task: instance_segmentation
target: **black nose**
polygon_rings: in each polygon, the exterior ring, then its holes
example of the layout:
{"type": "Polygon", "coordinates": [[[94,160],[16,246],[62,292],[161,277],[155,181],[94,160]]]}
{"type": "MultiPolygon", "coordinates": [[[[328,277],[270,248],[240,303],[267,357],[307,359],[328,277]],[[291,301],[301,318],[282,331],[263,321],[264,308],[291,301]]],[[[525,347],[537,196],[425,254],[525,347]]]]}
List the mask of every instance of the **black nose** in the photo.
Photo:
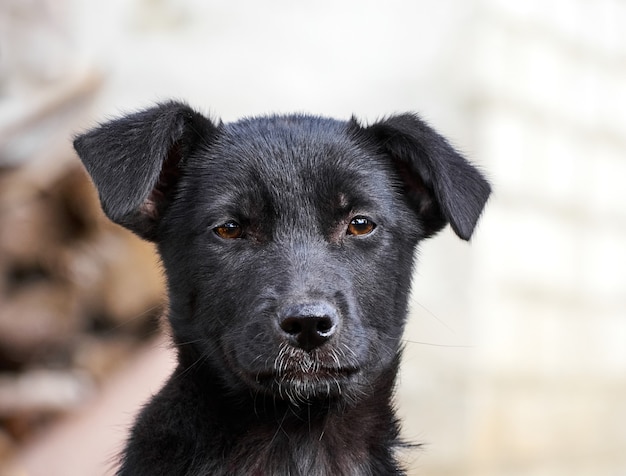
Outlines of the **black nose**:
{"type": "Polygon", "coordinates": [[[281,313],[279,324],[280,328],[287,337],[291,344],[308,352],[322,345],[332,337],[336,330],[338,321],[338,313],[334,306],[324,302],[317,302],[313,303],[303,303],[287,306],[281,313]]]}

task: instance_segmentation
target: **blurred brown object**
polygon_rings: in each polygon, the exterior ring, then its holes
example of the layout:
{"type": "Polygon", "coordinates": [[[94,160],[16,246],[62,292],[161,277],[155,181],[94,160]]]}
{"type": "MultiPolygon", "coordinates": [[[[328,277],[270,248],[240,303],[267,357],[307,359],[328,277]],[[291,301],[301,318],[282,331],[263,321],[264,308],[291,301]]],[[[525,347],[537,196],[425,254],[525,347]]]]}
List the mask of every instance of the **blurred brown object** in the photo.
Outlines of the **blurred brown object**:
{"type": "Polygon", "coordinates": [[[155,327],[150,322],[160,312],[163,290],[157,259],[151,246],[109,222],[100,211],[98,201],[91,184],[77,163],[45,188],[33,187],[19,171],[4,172],[0,177],[0,369],[16,369],[26,365],[49,363],[54,360],[60,363],[69,362],[80,341],[76,337],[86,334],[104,334],[109,338],[115,334],[141,336],[155,327]]]}
{"type": "Polygon", "coordinates": [[[78,161],[73,159],[50,175],[49,184],[40,178],[46,175],[40,171],[35,181],[28,167],[0,169],[0,394],[2,398],[0,416],[0,462],[15,442],[26,440],[34,430],[55,416],[73,409],[90,395],[102,380],[144,340],[153,336],[158,331],[158,319],[163,309],[164,289],[157,257],[152,246],[107,220],[100,210],[96,193],[78,161]]]}

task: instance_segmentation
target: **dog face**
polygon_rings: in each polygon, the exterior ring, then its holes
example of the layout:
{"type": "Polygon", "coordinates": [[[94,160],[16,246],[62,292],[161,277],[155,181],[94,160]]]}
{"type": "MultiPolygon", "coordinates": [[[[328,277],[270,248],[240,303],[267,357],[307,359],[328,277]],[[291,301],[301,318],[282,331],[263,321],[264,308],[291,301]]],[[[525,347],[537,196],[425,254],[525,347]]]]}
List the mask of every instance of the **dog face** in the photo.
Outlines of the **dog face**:
{"type": "Polygon", "coordinates": [[[360,381],[369,382],[372,373],[387,367],[396,353],[404,318],[413,246],[420,234],[418,222],[403,198],[401,186],[385,158],[350,141],[344,123],[300,117],[249,121],[225,126],[212,145],[191,157],[185,166],[176,198],[163,217],[158,235],[169,237],[160,241],[160,251],[171,282],[177,284],[172,301],[174,321],[172,326],[179,342],[190,342],[203,335],[202,353],[195,358],[206,357],[234,387],[248,386],[297,400],[323,395],[336,395],[360,381]]]}
{"type": "Polygon", "coordinates": [[[369,126],[308,116],[273,116],[217,125],[182,104],[168,103],[105,125],[78,138],[74,145],[97,186],[104,210],[112,220],[157,243],[169,281],[170,321],[182,366],[211,370],[229,392],[258,392],[295,403],[319,399],[358,399],[376,378],[393,367],[399,349],[405,318],[415,244],[450,223],[459,236],[468,240],[490,191],[484,178],[431,129],[414,115],[397,116],[369,126]]]}

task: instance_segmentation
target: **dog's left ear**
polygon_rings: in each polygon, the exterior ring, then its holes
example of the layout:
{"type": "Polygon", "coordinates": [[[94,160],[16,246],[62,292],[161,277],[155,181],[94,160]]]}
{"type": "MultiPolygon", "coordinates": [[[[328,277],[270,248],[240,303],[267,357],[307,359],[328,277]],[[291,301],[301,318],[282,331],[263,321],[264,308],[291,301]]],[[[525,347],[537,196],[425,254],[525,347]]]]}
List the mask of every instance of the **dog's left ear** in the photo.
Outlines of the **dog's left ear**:
{"type": "Polygon", "coordinates": [[[74,141],[74,147],[96,186],[104,212],[113,221],[129,229],[145,239],[153,241],[157,238],[157,228],[162,215],[169,204],[184,167],[185,160],[199,146],[207,143],[216,133],[217,128],[211,121],[185,104],[177,102],[169,102],[111,121],[77,137],[74,141]]]}
{"type": "Polygon", "coordinates": [[[359,134],[365,134],[369,143],[373,141],[380,151],[389,156],[404,184],[407,196],[422,220],[426,236],[436,233],[449,222],[457,235],[464,240],[469,240],[491,191],[490,186],[481,173],[464,158],[440,135],[414,114],[404,114],[394,116],[361,129],[353,118],[352,126],[360,129],[359,134]]]}

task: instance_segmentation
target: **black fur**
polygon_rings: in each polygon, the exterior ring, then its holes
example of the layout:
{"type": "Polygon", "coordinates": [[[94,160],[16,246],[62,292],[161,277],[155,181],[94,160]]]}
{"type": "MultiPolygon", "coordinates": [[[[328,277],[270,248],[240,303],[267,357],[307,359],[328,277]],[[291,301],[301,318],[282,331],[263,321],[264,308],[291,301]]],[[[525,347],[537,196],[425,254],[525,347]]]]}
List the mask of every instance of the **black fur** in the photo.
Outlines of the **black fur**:
{"type": "Polygon", "coordinates": [[[264,117],[217,125],[183,104],[172,102],[110,122],[77,138],[74,145],[97,187],[104,210],[112,220],[157,243],[168,280],[170,306],[169,319],[180,363],[167,383],[139,414],[122,458],[118,475],[383,475],[404,474],[393,454],[400,444],[392,400],[416,244],[449,223],[462,239],[469,239],[491,189],[483,177],[442,138],[415,115],[398,115],[368,126],[318,117],[294,115],[264,117]]]}

